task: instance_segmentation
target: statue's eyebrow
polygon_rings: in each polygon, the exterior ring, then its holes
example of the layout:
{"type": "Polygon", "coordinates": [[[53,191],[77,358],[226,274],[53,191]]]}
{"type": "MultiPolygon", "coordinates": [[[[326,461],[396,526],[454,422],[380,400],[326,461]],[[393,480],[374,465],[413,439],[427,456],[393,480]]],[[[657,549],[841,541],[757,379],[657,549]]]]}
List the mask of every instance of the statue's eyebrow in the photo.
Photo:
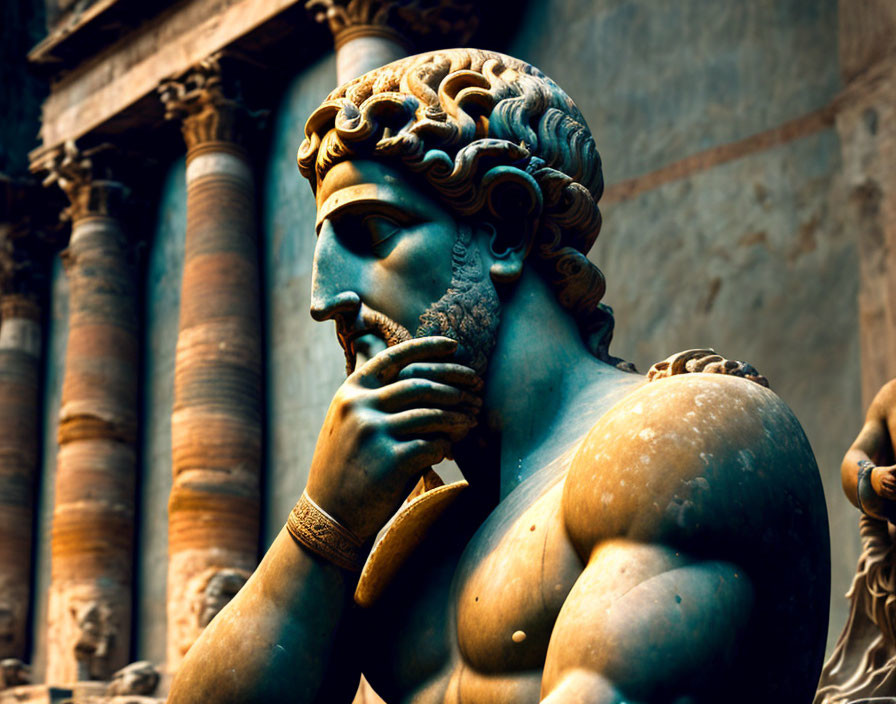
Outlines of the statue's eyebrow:
{"type": "Polygon", "coordinates": [[[392,186],[366,183],[350,186],[340,189],[328,197],[318,208],[315,225],[315,229],[318,234],[324,221],[328,219],[335,219],[347,212],[357,211],[370,212],[382,212],[386,211],[399,217],[403,214],[423,214],[413,199],[406,196],[398,189],[392,186]]]}

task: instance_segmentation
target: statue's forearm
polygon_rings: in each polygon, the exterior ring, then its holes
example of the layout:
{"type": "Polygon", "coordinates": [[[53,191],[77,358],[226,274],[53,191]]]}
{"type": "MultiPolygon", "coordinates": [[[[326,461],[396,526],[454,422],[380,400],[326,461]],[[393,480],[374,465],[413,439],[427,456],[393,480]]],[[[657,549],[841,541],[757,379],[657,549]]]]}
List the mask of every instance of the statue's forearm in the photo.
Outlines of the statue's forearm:
{"type": "Polygon", "coordinates": [[[349,625],[346,620],[351,608],[354,577],[303,549],[283,529],[254,574],[238,594],[216,617],[189,651],[173,683],[169,704],[279,702],[350,701],[357,684],[357,666],[343,653],[341,644],[349,640],[349,625]]]}
{"type": "Polygon", "coordinates": [[[843,491],[851,503],[858,508],[859,505],[857,494],[857,483],[859,467],[860,462],[869,460],[867,453],[857,447],[852,447],[845,455],[841,465],[841,479],[843,491]]]}

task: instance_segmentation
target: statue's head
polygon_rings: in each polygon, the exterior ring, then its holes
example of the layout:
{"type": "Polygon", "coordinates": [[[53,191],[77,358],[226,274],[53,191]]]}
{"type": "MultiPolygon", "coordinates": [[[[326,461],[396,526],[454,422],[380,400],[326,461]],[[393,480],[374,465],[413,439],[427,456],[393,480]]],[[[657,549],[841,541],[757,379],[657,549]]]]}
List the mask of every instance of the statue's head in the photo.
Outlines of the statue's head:
{"type": "Polygon", "coordinates": [[[533,66],[502,54],[474,49],[453,49],[413,56],[382,67],[336,89],[309,118],[298,156],[299,168],[316,193],[318,236],[312,313],[319,319],[334,318],[351,369],[354,364],[353,338],[372,329],[389,344],[414,335],[443,334],[460,339],[475,366],[484,366],[500,312],[498,289],[513,285],[526,266],[532,266],[551,287],[560,306],[576,319],[584,339],[596,356],[615,363],[608,353],[613,321],[609,309],[599,304],[606,287],[602,273],[586,256],[600,230],[601,218],[597,203],[603,188],[600,158],[587,124],[572,100],[554,82],[533,66]],[[397,310],[393,300],[405,301],[408,315],[382,315],[384,306],[397,310]],[[357,263],[364,259],[383,263],[378,273],[357,263]],[[477,242],[488,241],[484,267],[477,242]],[[356,289],[367,287],[374,291],[368,298],[356,289]]]}

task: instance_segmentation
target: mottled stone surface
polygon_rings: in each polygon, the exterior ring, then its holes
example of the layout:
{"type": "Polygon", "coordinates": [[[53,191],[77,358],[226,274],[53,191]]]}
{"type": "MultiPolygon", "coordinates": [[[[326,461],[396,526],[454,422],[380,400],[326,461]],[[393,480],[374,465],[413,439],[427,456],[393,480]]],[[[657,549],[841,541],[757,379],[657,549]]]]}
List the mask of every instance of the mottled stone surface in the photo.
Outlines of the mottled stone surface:
{"type": "Polygon", "coordinates": [[[673,3],[645,0],[533,0],[507,53],[531,62],[559,82],[579,106],[591,127],[603,159],[607,184],[633,177],[693,153],[759,132],[820,107],[838,90],[836,0],[805,2],[801,0],[684,0],[673,3]]]}
{"type": "Polygon", "coordinates": [[[873,68],[867,78],[858,80],[847,90],[843,108],[837,116],[837,129],[842,145],[844,186],[849,196],[846,217],[849,230],[854,233],[860,253],[859,314],[861,322],[861,349],[863,401],[868,405],[880,387],[896,375],[896,246],[896,122],[896,60],[891,56],[889,60],[873,68]]]}
{"type": "Polygon", "coordinates": [[[186,215],[185,164],[183,158],[169,168],[160,196],[155,233],[148,254],[145,287],[145,331],[143,357],[145,386],[143,396],[142,470],[138,536],[137,589],[135,606],[136,618],[136,658],[150,661],[159,665],[165,661],[166,618],[166,571],[168,548],[167,506],[172,482],[171,415],[174,393],[174,363],[177,338],[180,297],[180,283],[183,267],[186,215]]]}

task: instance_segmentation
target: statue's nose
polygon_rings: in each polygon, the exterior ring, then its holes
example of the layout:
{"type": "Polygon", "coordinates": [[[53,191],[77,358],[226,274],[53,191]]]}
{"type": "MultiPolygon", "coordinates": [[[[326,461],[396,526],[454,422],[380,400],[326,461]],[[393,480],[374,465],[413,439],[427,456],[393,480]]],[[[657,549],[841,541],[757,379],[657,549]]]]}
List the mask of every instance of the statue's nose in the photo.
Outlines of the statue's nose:
{"type": "Polygon", "coordinates": [[[331,319],[339,315],[355,314],[360,309],[361,301],[359,294],[353,288],[357,287],[358,282],[348,283],[357,278],[357,272],[353,272],[352,262],[346,251],[341,247],[329,222],[323,223],[315,249],[312,274],[311,315],[315,320],[321,321],[331,319]]]}
{"type": "Polygon", "coordinates": [[[312,294],[311,317],[318,321],[324,321],[336,317],[337,315],[355,313],[360,309],[361,301],[357,293],[350,291],[345,291],[332,295],[319,295],[316,287],[312,294]]]}

